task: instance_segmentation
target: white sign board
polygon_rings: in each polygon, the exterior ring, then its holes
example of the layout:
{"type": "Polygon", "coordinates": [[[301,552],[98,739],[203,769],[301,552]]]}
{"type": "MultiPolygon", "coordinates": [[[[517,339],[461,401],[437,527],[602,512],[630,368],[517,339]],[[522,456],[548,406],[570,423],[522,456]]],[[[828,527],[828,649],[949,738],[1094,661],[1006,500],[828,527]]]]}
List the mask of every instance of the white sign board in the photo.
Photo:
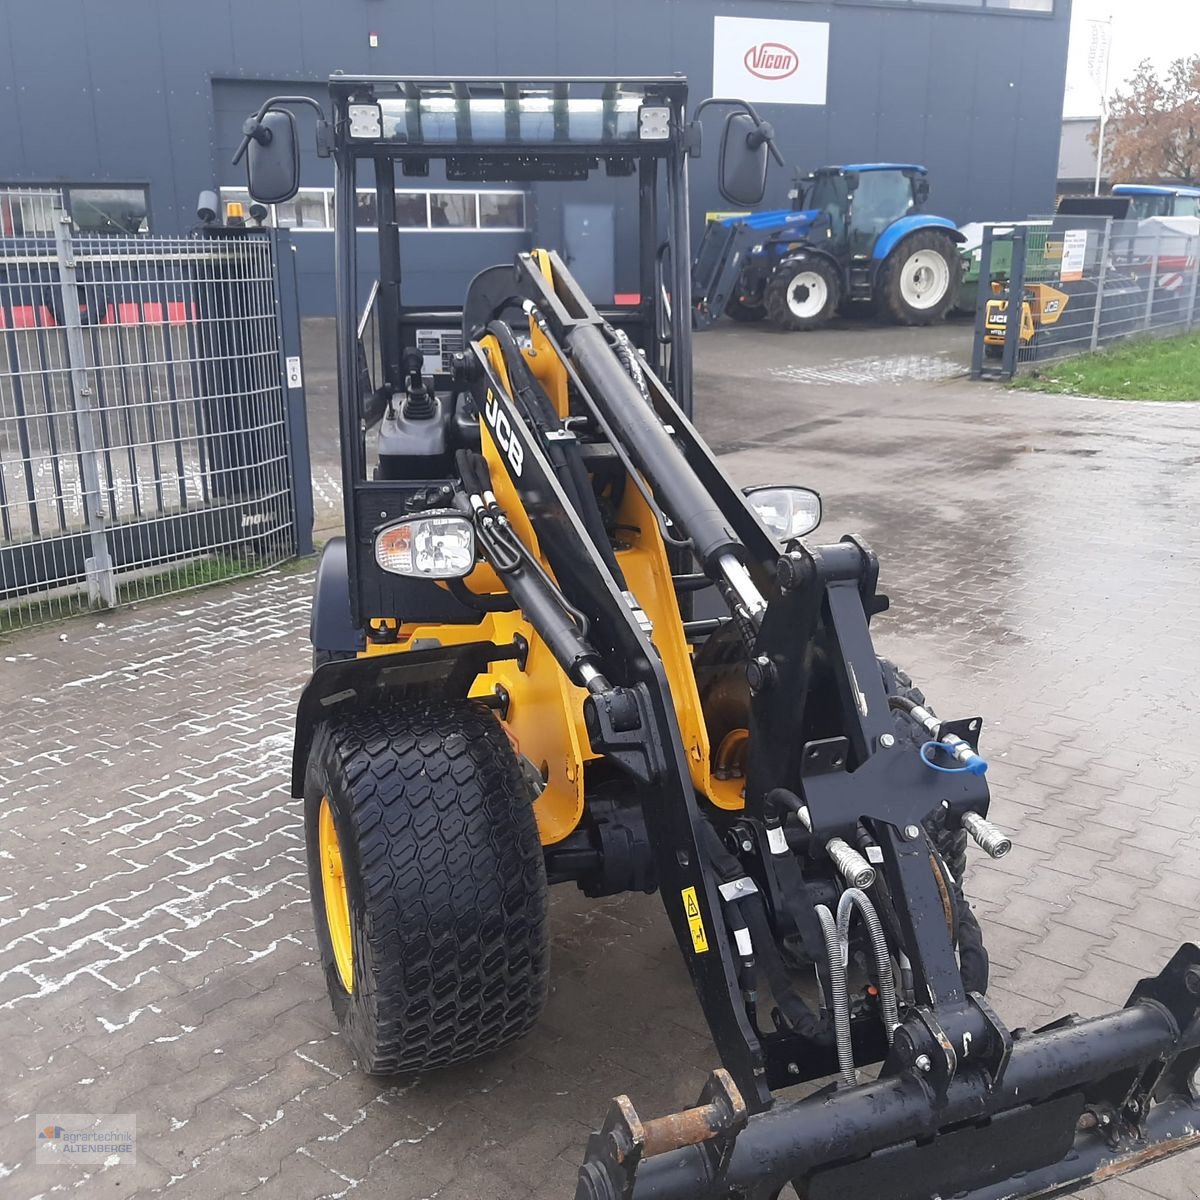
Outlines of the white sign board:
{"type": "Polygon", "coordinates": [[[1083,280],[1088,242],[1088,230],[1065,230],[1063,237],[1063,245],[1060,269],[1060,281],[1070,282],[1083,280]]]}
{"type": "Polygon", "coordinates": [[[713,47],[713,95],[740,98],[755,103],[824,105],[826,101],[829,35],[829,23],[820,22],[716,16],[714,20],[713,47]]]}

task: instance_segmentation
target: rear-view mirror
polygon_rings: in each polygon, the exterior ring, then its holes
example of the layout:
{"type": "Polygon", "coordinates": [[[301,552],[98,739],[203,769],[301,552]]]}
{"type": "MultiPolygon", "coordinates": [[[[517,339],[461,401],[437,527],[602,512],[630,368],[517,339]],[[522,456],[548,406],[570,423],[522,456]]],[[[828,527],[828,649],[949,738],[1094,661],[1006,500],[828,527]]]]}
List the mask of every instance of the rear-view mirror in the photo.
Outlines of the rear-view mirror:
{"type": "Polygon", "coordinates": [[[283,203],[292,198],[298,190],[300,168],[299,149],[294,116],[289,110],[274,109],[267,112],[259,119],[251,119],[256,127],[246,129],[249,139],[246,151],[248,189],[254,200],[267,205],[283,203]]]}
{"type": "Polygon", "coordinates": [[[757,121],[747,113],[737,112],[727,118],[722,136],[718,177],[718,185],[723,197],[730,203],[739,207],[752,207],[762,200],[766,187],[769,147],[772,132],[769,126],[757,121]]]}

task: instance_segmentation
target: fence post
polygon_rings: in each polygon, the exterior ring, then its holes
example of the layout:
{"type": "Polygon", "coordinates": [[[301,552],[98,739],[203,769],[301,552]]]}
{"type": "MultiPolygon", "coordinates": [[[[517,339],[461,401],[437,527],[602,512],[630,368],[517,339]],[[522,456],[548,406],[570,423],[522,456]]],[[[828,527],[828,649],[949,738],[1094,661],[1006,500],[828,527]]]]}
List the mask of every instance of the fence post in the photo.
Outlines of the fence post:
{"type": "Polygon", "coordinates": [[[1019,364],[1020,336],[1023,315],[1026,274],[1027,226],[1016,226],[1013,230],[1011,267],[1007,290],[1005,337],[1002,355],[1002,374],[1009,378],[1014,377],[1019,364]]]}
{"type": "Polygon", "coordinates": [[[1101,234],[1101,242],[1095,307],[1089,349],[1094,352],[1098,346],[1102,315],[1104,291],[1111,245],[1112,217],[1106,217],[1101,234]]]}
{"type": "Polygon", "coordinates": [[[296,557],[305,557],[314,553],[313,535],[314,509],[305,391],[302,370],[300,317],[295,251],[289,234],[284,231],[272,230],[271,239],[279,328],[280,367],[283,389],[296,557]]]}
{"type": "Polygon", "coordinates": [[[1191,263],[1192,270],[1190,290],[1186,314],[1185,328],[1190,330],[1194,326],[1198,287],[1200,283],[1200,238],[1189,239],[1189,251],[1186,261],[1191,263]]]}
{"type": "Polygon", "coordinates": [[[991,267],[994,232],[994,226],[985,226],[980,252],[980,263],[975,310],[974,335],[970,372],[971,378],[978,379],[983,376],[984,343],[987,301],[991,293],[991,267]]]}
{"type": "Polygon", "coordinates": [[[1154,246],[1154,253],[1151,260],[1146,307],[1144,317],[1144,329],[1149,330],[1151,326],[1152,320],[1155,289],[1157,285],[1158,271],[1162,239],[1162,230],[1160,226],[1157,231],[1154,246]]]}
{"type": "Polygon", "coordinates": [[[54,231],[58,274],[78,443],[85,520],[90,536],[91,554],[84,563],[90,604],[112,608],[116,603],[113,563],[107,543],[105,514],[100,484],[99,458],[94,420],[93,391],[88,372],[82,332],[76,262],[70,231],[70,218],[59,197],[54,203],[54,231]]]}

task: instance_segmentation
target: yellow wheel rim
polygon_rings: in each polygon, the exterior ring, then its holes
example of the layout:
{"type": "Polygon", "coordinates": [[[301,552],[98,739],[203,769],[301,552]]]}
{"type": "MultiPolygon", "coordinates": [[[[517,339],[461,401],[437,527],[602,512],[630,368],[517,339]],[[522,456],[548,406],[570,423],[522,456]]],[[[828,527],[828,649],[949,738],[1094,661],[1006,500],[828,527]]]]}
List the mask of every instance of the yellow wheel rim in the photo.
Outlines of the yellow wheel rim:
{"type": "Polygon", "coordinates": [[[322,886],[327,924],[335,963],[341,984],[348,993],[353,992],[353,953],[348,898],[341,850],[328,797],[323,797],[320,806],[318,833],[322,886]]]}

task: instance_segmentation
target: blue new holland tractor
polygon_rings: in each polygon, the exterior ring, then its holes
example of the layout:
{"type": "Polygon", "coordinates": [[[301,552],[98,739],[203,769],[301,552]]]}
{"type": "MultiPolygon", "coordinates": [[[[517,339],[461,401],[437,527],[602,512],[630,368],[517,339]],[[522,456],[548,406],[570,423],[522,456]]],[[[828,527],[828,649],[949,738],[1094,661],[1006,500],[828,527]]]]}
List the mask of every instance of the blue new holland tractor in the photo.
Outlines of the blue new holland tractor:
{"type": "Polygon", "coordinates": [[[766,319],[785,330],[809,330],[827,323],[846,302],[872,302],[881,314],[900,324],[925,325],[942,320],[955,303],[963,272],[957,247],[964,239],[950,219],[920,211],[930,193],[926,168],[915,164],[872,163],[823,167],[798,181],[792,192],[793,208],[709,221],[693,267],[693,309],[696,328],[706,328],[724,314],[742,322],[766,319]]]}

